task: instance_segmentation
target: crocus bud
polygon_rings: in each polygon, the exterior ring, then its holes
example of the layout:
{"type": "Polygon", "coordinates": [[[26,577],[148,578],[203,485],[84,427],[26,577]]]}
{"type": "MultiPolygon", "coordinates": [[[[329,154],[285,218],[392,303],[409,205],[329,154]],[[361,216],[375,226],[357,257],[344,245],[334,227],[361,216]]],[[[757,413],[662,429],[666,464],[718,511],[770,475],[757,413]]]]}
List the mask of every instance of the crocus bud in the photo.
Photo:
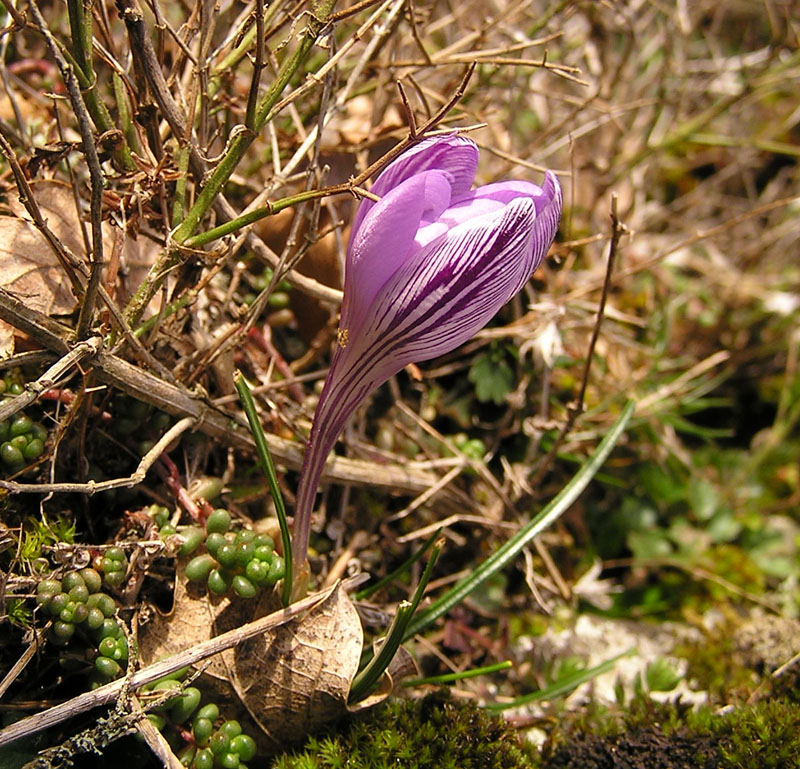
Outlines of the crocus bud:
{"type": "Polygon", "coordinates": [[[557,230],[561,212],[561,189],[555,176],[547,171],[542,188],[525,181],[508,181],[471,189],[478,161],[478,150],[473,141],[453,134],[425,139],[394,161],[376,179],[370,191],[381,200],[363,199],[357,212],[348,246],[340,324],[331,366],[318,403],[300,477],[294,523],[293,549],[295,566],[301,568],[306,558],[312,509],[317,487],[328,455],[353,411],[372,391],[408,364],[445,354],[472,337],[522,288],[545,256],[557,230]]]}

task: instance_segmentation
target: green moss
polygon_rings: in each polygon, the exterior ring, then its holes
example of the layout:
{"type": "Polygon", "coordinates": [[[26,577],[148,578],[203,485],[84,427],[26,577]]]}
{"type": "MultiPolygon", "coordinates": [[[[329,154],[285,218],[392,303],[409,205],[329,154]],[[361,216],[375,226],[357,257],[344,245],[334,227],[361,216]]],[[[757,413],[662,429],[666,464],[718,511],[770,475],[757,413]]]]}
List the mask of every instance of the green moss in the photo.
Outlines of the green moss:
{"type": "Polygon", "coordinates": [[[422,700],[396,700],[345,722],[340,729],[322,736],[309,738],[302,750],[285,754],[274,760],[273,769],[378,769],[393,767],[408,769],[514,769],[532,766],[534,751],[521,745],[517,736],[502,719],[490,715],[473,704],[454,701],[441,694],[433,694],[422,700]]]}
{"type": "Polygon", "coordinates": [[[708,691],[711,702],[725,703],[746,700],[759,684],[760,678],[753,670],[747,667],[745,660],[735,641],[735,631],[738,626],[737,621],[731,620],[721,624],[717,629],[695,642],[680,644],[673,650],[674,655],[687,659],[686,677],[691,683],[692,688],[708,691]]]}
{"type": "Polygon", "coordinates": [[[727,718],[719,748],[720,767],[740,767],[744,769],[780,769],[800,766],[800,705],[783,702],[766,702],[755,706],[738,709],[727,718]]]}
{"type": "Polygon", "coordinates": [[[349,720],[325,734],[308,739],[302,749],[276,757],[271,769],[421,769],[428,767],[447,769],[523,769],[617,769],[621,767],[660,769],[800,769],[800,704],[775,700],[740,706],[722,715],[707,707],[696,710],[681,704],[661,704],[648,699],[636,699],[624,714],[591,705],[580,713],[563,714],[541,753],[520,743],[515,733],[500,719],[495,718],[473,705],[454,701],[439,693],[418,701],[396,701],[349,720]]]}
{"type": "Polygon", "coordinates": [[[615,718],[607,712],[593,723],[586,719],[576,720],[567,730],[552,738],[533,765],[539,769],[612,769],[618,767],[647,767],[651,769],[789,769],[800,767],[800,733],[797,728],[800,718],[800,705],[783,701],[766,701],[750,705],[743,705],[721,715],[708,708],[696,710],[675,704],[660,705],[651,701],[638,701],[625,716],[615,718]]]}

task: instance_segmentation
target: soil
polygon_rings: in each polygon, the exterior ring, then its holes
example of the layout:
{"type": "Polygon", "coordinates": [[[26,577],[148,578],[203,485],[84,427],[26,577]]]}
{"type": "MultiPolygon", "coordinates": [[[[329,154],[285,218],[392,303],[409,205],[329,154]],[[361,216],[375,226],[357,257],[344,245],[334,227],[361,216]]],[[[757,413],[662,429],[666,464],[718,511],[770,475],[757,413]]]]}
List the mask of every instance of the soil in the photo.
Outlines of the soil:
{"type": "Polygon", "coordinates": [[[613,737],[592,735],[572,740],[569,744],[559,747],[547,763],[548,769],[616,769],[713,769],[716,765],[716,752],[717,738],[708,736],[692,736],[677,734],[665,735],[656,728],[649,728],[613,737]]]}

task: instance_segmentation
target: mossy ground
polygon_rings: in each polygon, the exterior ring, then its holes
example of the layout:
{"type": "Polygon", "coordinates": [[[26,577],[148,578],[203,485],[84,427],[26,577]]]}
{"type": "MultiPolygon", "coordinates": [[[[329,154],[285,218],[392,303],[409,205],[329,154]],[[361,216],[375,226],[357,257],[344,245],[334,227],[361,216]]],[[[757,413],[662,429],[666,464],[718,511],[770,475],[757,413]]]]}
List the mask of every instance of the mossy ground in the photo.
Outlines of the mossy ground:
{"type": "Polygon", "coordinates": [[[393,767],[417,769],[525,769],[534,760],[535,750],[522,742],[517,734],[501,719],[492,716],[472,703],[460,702],[439,693],[416,700],[397,699],[362,716],[357,716],[344,722],[339,730],[311,738],[301,750],[278,757],[271,769],[386,769],[393,767]]]}
{"type": "Polygon", "coordinates": [[[271,769],[386,769],[391,766],[406,769],[608,769],[791,769],[800,765],[800,704],[779,700],[737,705],[721,714],[708,707],[696,709],[683,705],[640,701],[624,714],[598,709],[566,721],[540,750],[526,743],[501,717],[490,715],[473,704],[453,700],[439,693],[420,700],[397,700],[366,715],[346,720],[337,729],[310,739],[302,748],[276,758],[271,769]]]}

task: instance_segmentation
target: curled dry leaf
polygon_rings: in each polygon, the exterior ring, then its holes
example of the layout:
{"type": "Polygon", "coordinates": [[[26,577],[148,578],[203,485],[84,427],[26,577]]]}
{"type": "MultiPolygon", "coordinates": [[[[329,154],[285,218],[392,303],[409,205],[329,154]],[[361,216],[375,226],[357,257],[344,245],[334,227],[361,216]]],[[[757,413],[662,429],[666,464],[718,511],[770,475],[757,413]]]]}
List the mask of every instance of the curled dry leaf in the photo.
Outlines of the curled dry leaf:
{"type": "Polygon", "coordinates": [[[344,713],[351,682],[357,671],[362,649],[362,630],[355,607],[340,586],[324,601],[299,620],[280,628],[275,632],[246,641],[236,648],[234,688],[275,749],[300,740],[326,723],[344,713]]]}
{"type": "MultiPolygon", "coordinates": [[[[156,611],[150,621],[140,624],[138,631],[138,643],[141,661],[146,665],[182,651],[231,629],[267,614],[269,610],[259,612],[253,605],[242,601],[233,602],[228,598],[209,597],[204,587],[189,582],[182,576],[176,580],[172,611],[166,615],[156,611]]],[[[228,679],[233,660],[231,650],[226,650],[211,658],[203,667],[206,674],[224,680],[228,679]]]]}
{"type": "MultiPolygon", "coordinates": [[[[44,237],[27,218],[22,218],[23,209],[16,196],[12,195],[9,200],[16,216],[0,216],[0,286],[16,296],[31,309],[50,315],[63,315],[74,311],[77,301],[71,290],[70,284],[44,237]]],[[[51,230],[72,253],[79,255],[83,253],[83,242],[72,196],[68,186],[50,182],[42,193],[36,195],[42,214],[51,230]]],[[[0,344],[3,356],[13,354],[13,328],[0,321],[0,344]]]]}
{"type": "MultiPolygon", "coordinates": [[[[225,703],[225,717],[250,722],[261,752],[273,752],[299,740],[345,712],[351,682],[357,671],[361,655],[363,634],[358,615],[350,599],[340,585],[329,597],[307,613],[273,631],[245,641],[210,658],[204,666],[200,684],[214,700],[225,703]]],[[[174,608],[168,616],[159,614],[138,629],[141,660],[146,664],[180,651],[277,609],[273,597],[258,607],[247,601],[211,598],[200,588],[180,578],[176,586],[174,608]]],[[[375,704],[389,694],[391,684],[370,699],[369,704],[375,704]]]]}

